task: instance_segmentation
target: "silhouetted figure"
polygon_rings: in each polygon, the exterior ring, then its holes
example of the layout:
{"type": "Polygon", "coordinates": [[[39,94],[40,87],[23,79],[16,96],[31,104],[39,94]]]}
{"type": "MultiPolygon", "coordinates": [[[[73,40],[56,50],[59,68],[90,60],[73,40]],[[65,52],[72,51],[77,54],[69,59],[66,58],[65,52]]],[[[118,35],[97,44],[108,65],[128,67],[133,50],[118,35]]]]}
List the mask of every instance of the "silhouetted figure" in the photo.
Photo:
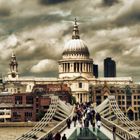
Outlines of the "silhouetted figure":
{"type": "Polygon", "coordinates": [[[47,140],[53,140],[53,135],[51,131],[48,135],[47,140]]]}
{"type": "Polygon", "coordinates": [[[95,119],[93,119],[91,123],[91,124],[94,130],[95,126],[95,119]]]}
{"type": "Polygon", "coordinates": [[[84,130],[85,128],[85,134],[87,137],[88,133],[89,121],[87,117],[84,122],[84,128],[85,126],[84,130]]]}
{"type": "Polygon", "coordinates": [[[69,117],[66,121],[68,129],[70,129],[71,121],[71,119],[69,117]]]}
{"type": "Polygon", "coordinates": [[[61,140],[61,136],[59,132],[57,132],[55,136],[55,140],[61,140]]]}
{"type": "Polygon", "coordinates": [[[87,117],[84,122],[84,127],[88,128],[89,126],[89,121],[87,117]]]}
{"type": "Polygon", "coordinates": [[[76,127],[77,117],[77,115],[74,115],[73,117],[74,127],[76,127]]]}
{"type": "Polygon", "coordinates": [[[114,124],[112,129],[113,135],[113,140],[116,140],[116,126],[114,124]]]}
{"type": "Polygon", "coordinates": [[[96,122],[101,121],[101,117],[99,113],[96,113],[96,122]]]}
{"type": "Polygon", "coordinates": [[[82,118],[79,123],[80,125],[80,135],[83,135],[83,125],[82,118]]]}
{"type": "Polygon", "coordinates": [[[65,133],[62,138],[62,140],[67,140],[65,133]]]}

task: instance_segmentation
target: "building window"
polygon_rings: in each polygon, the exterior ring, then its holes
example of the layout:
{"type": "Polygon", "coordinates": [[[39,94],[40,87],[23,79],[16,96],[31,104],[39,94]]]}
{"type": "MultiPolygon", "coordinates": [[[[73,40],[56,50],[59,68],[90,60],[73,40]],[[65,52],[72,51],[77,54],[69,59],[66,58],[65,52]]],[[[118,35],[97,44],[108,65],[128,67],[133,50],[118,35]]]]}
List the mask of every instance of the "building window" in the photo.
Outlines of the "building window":
{"type": "Polygon", "coordinates": [[[25,112],[25,117],[32,117],[32,112],[25,112]]]}
{"type": "Polygon", "coordinates": [[[82,88],[82,83],[80,81],[79,86],[79,88],[82,88]]]}
{"type": "Polygon", "coordinates": [[[121,98],[121,96],[118,96],[118,100],[122,99],[121,98]]]}
{"type": "Polygon", "coordinates": [[[135,93],[135,90],[132,90],[132,93],[135,93]]]}
{"type": "Polygon", "coordinates": [[[127,96],[127,100],[131,100],[131,96],[127,96]]]}
{"type": "Polygon", "coordinates": [[[125,103],[126,102],[122,101],[122,105],[125,105],[125,103]]]}
{"type": "Polygon", "coordinates": [[[124,93],[124,90],[121,90],[121,93],[124,93]]]}
{"type": "Polygon", "coordinates": [[[136,96],[134,96],[134,99],[136,99],[136,96]]]}
{"type": "Polygon", "coordinates": [[[134,107],[134,110],[137,111],[137,107],[134,107]]]}
{"type": "Polygon", "coordinates": [[[18,91],[16,92],[20,93],[20,88],[17,88],[18,91]]]}
{"type": "Polygon", "coordinates": [[[13,117],[20,117],[20,114],[17,112],[13,112],[13,117]]]}
{"type": "Polygon", "coordinates": [[[40,101],[38,100],[40,99],[36,98],[36,102],[40,101]]]}
{"type": "Polygon", "coordinates": [[[118,105],[121,105],[121,101],[118,101],[118,105]]]}
{"type": "Polygon", "coordinates": [[[140,90],[137,90],[138,93],[140,93],[140,90]]]}
{"type": "Polygon", "coordinates": [[[22,104],[22,96],[15,96],[15,104],[22,104]]]}
{"type": "Polygon", "coordinates": [[[33,97],[31,96],[26,96],[26,104],[33,104],[33,97]]]}
{"type": "Polygon", "coordinates": [[[97,91],[96,89],[96,93],[101,93],[101,90],[99,88],[97,91]]]}
{"type": "Polygon", "coordinates": [[[136,103],[138,102],[134,101],[134,105],[138,104],[136,103]]]}
{"type": "Polygon", "coordinates": [[[127,105],[128,107],[131,106],[131,101],[127,101],[127,105]]]}
{"type": "Polygon", "coordinates": [[[96,96],[96,100],[101,100],[101,96],[96,96]]]}
{"type": "Polygon", "coordinates": [[[111,89],[110,92],[111,93],[115,93],[115,90],[111,89]]]}
{"type": "Polygon", "coordinates": [[[122,99],[126,98],[124,97],[126,96],[122,96],[122,99]]]}

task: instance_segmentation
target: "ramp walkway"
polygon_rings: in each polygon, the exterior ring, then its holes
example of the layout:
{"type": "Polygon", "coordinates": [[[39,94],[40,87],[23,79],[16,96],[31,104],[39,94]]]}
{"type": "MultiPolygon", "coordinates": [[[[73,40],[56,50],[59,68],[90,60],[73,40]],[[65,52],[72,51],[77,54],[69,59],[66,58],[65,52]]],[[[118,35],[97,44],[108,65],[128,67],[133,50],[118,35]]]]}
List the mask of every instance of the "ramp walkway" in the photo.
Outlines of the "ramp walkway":
{"type": "Polygon", "coordinates": [[[37,140],[35,139],[40,140],[45,139],[45,138],[50,131],[52,131],[54,132],[61,129],[65,126],[66,122],[65,122],[67,118],[71,115],[72,115],[73,109],[73,107],[69,104],[64,104],[66,103],[62,101],[56,96],[52,96],[51,99],[51,103],[48,110],[42,119],[29,131],[24,134],[15,140],[37,140]],[[55,126],[53,124],[52,129],[49,127],[49,130],[47,129],[49,124],[49,122],[54,122],[55,126]]]}
{"type": "Polygon", "coordinates": [[[134,122],[129,120],[124,114],[119,107],[116,101],[115,96],[108,96],[108,98],[102,102],[99,106],[96,107],[96,111],[100,113],[102,120],[102,122],[104,126],[105,127],[109,130],[112,131],[113,124],[115,127],[116,125],[116,132],[117,136],[118,136],[123,140],[140,140],[140,135],[139,137],[140,131],[140,127],[135,124],[134,122]]]}

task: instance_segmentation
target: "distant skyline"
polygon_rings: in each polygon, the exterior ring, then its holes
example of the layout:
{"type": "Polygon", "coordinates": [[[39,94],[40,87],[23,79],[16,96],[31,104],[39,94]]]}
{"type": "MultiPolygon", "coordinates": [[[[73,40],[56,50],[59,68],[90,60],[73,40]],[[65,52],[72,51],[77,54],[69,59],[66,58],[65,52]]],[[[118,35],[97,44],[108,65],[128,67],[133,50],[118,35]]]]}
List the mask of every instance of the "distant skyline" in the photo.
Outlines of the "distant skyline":
{"type": "Polygon", "coordinates": [[[132,77],[134,81],[140,81],[140,0],[12,0],[8,1],[4,0],[0,0],[0,68],[0,72],[4,75],[8,72],[9,68],[9,63],[12,52],[16,54],[19,65],[19,72],[21,75],[42,76],[57,76],[58,69],[57,68],[57,61],[61,58],[61,54],[63,50],[65,43],[71,38],[74,18],[76,17],[78,21],[80,32],[81,39],[85,41],[89,49],[91,57],[94,61],[94,63],[99,65],[99,77],[103,75],[103,62],[106,57],[112,57],[116,62],[117,77],[132,77]]]}

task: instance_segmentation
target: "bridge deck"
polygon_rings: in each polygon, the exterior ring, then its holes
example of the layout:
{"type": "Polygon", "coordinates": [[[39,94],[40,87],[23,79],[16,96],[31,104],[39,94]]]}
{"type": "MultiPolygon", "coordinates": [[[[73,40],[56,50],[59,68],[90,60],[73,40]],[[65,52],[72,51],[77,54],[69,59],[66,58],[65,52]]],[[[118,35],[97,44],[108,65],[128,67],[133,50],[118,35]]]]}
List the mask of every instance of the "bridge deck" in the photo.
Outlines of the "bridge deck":
{"type": "MultiPolygon", "coordinates": [[[[79,125],[78,121],[76,127],[74,127],[73,121],[69,130],[67,127],[61,134],[62,137],[65,133],[66,135],[66,137],[69,138],[75,130],[75,129],[80,127],[80,123],[79,125]]],[[[106,128],[103,126],[101,126],[100,131],[104,134],[111,140],[113,140],[113,137],[112,132],[111,132],[106,128]]],[[[116,136],[116,140],[122,140],[117,136],[116,136]]],[[[92,128],[91,124],[89,127],[90,128],[92,128]]],[[[96,124],[95,127],[96,128],[97,128],[96,124]]]]}

